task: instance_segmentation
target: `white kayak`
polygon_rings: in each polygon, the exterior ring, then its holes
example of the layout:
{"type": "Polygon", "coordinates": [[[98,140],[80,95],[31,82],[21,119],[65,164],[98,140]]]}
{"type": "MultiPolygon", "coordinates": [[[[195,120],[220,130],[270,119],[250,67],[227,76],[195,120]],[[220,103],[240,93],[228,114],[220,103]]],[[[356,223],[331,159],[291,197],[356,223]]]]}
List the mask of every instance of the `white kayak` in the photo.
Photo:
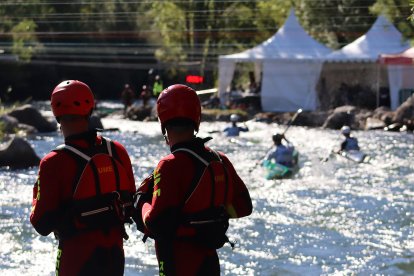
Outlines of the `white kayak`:
{"type": "Polygon", "coordinates": [[[363,152],[358,150],[351,150],[347,151],[342,151],[337,154],[347,159],[355,162],[358,163],[368,162],[369,160],[369,156],[363,152]]]}

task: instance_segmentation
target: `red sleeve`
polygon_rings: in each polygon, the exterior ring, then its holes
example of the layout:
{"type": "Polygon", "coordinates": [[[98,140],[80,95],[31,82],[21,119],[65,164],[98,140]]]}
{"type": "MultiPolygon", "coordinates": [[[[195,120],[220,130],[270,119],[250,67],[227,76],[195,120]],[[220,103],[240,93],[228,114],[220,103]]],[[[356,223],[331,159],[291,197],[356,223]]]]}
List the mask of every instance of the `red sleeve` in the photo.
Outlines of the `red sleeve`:
{"type": "Polygon", "coordinates": [[[231,218],[238,218],[250,215],[252,212],[252,203],[250,195],[248,190],[242,179],[240,178],[229,159],[222,153],[220,154],[227,169],[230,176],[228,177],[232,179],[233,187],[233,195],[230,200],[230,204],[228,207],[231,218]]]}
{"type": "Polygon", "coordinates": [[[30,216],[30,221],[38,233],[42,235],[47,235],[53,231],[56,226],[57,214],[58,210],[61,208],[62,200],[61,184],[59,174],[63,169],[56,166],[58,163],[53,160],[58,155],[54,152],[51,152],[41,160],[39,168],[38,177],[33,189],[33,195],[32,208],[30,216]]]}
{"type": "Polygon", "coordinates": [[[113,141],[115,147],[120,160],[126,171],[131,184],[130,188],[130,192],[135,193],[136,189],[132,166],[129,156],[126,150],[123,145],[116,141],[113,141]]]}
{"type": "Polygon", "coordinates": [[[169,155],[171,159],[165,158],[159,162],[158,166],[154,171],[154,190],[150,207],[147,204],[142,210],[143,220],[147,228],[153,233],[159,233],[168,232],[176,224],[178,212],[180,211],[184,194],[183,190],[185,189],[184,184],[187,185],[191,182],[192,175],[184,172],[191,172],[191,160],[187,160],[188,162],[183,163],[173,159],[172,155],[169,155]]]}

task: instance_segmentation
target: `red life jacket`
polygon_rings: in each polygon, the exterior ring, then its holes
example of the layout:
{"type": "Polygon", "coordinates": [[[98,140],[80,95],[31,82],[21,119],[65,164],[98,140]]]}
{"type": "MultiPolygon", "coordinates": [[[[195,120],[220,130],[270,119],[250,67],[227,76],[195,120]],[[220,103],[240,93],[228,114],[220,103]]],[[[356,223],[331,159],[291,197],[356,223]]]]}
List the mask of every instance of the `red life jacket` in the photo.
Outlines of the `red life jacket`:
{"type": "MultiPolygon", "coordinates": [[[[230,242],[226,234],[229,224],[229,215],[226,209],[228,202],[228,193],[230,182],[226,168],[219,154],[213,150],[209,151],[206,159],[190,149],[184,148],[178,148],[172,152],[173,154],[177,152],[184,152],[190,155],[196,162],[196,172],[193,180],[183,202],[181,210],[181,223],[182,227],[189,227],[195,229],[195,236],[191,237],[184,237],[184,239],[191,240],[205,247],[216,249],[220,248],[228,241],[234,248],[234,244],[230,242]]],[[[180,229],[177,232],[179,236],[180,229]]]]}
{"type": "MultiPolygon", "coordinates": [[[[67,223],[64,227],[58,230],[57,237],[62,238],[83,231],[100,229],[104,230],[115,226],[119,226],[123,227],[123,223],[131,223],[130,217],[132,216],[133,208],[133,196],[129,190],[129,179],[126,170],[120,161],[113,156],[116,152],[113,144],[110,140],[102,137],[102,145],[95,148],[92,153],[87,154],[79,149],[65,144],[57,147],[54,151],[64,150],[70,153],[74,156],[77,161],[81,173],[73,188],[73,200],[69,209],[69,219],[71,223],[67,223]]],[[[128,238],[125,233],[124,238],[128,238]]]]}

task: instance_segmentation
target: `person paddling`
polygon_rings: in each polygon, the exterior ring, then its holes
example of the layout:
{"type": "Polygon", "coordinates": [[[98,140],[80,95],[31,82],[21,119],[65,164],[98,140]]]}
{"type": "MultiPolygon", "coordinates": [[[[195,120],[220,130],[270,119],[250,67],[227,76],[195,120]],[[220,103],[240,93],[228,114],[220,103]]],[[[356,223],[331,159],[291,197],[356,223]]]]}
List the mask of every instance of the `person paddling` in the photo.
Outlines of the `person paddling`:
{"type": "Polygon", "coordinates": [[[244,217],[250,215],[252,211],[252,204],[248,189],[225,154],[216,151],[204,145],[212,138],[200,138],[195,136],[199,129],[201,117],[201,107],[199,98],[193,89],[185,85],[177,84],[168,87],[161,93],[157,101],[157,111],[162,133],[171,153],[161,159],[153,173],[144,181],[138,189],[138,198],[136,202],[137,215],[134,219],[137,223],[137,228],[145,234],[144,241],[147,236],[154,238],[156,253],[159,265],[159,275],[220,275],[220,265],[216,250],[229,241],[226,235],[226,231],[229,225],[229,219],[244,217]]]}
{"type": "Polygon", "coordinates": [[[341,129],[342,136],[343,134],[345,138],[342,143],[341,143],[339,152],[344,151],[356,150],[360,150],[357,138],[351,136],[351,130],[349,126],[344,125],[341,129]]]}
{"type": "Polygon", "coordinates": [[[245,124],[245,127],[241,127],[237,125],[237,121],[238,122],[240,118],[237,114],[233,114],[230,116],[230,120],[232,124],[232,125],[224,129],[223,131],[227,137],[232,137],[239,136],[240,132],[246,132],[250,130],[248,128],[245,124]]]}
{"type": "Polygon", "coordinates": [[[273,139],[274,146],[267,154],[265,158],[265,160],[273,161],[275,162],[283,165],[290,168],[294,166],[297,162],[294,158],[293,156],[294,150],[294,146],[285,138],[284,134],[281,134],[277,133],[272,136],[272,141],[273,139]],[[283,139],[287,143],[286,146],[283,142],[283,139]]]}
{"type": "Polygon", "coordinates": [[[124,272],[124,261],[123,238],[127,238],[124,227],[124,223],[131,223],[130,217],[133,213],[133,196],[135,192],[135,185],[131,163],[127,152],[121,144],[98,135],[95,130],[89,130],[90,126],[89,120],[94,106],[94,97],[89,86],[79,80],[67,80],[56,86],[51,95],[51,108],[64,136],[64,144],[58,147],[42,158],[39,167],[38,177],[33,189],[32,208],[29,221],[40,235],[46,236],[53,232],[59,243],[56,265],[56,275],[64,276],[83,275],[102,275],[121,276],[124,272]]]}

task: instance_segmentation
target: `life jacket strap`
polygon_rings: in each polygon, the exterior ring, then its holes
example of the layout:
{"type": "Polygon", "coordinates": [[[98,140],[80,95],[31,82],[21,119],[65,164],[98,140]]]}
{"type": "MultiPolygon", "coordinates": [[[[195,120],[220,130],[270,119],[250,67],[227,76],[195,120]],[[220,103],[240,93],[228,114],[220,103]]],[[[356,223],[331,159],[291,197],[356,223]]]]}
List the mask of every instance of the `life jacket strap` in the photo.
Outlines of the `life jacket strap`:
{"type": "Polygon", "coordinates": [[[63,144],[56,147],[56,150],[61,150],[65,149],[70,151],[84,159],[89,162],[91,158],[91,157],[85,154],[79,150],[69,145],[63,144]]]}

